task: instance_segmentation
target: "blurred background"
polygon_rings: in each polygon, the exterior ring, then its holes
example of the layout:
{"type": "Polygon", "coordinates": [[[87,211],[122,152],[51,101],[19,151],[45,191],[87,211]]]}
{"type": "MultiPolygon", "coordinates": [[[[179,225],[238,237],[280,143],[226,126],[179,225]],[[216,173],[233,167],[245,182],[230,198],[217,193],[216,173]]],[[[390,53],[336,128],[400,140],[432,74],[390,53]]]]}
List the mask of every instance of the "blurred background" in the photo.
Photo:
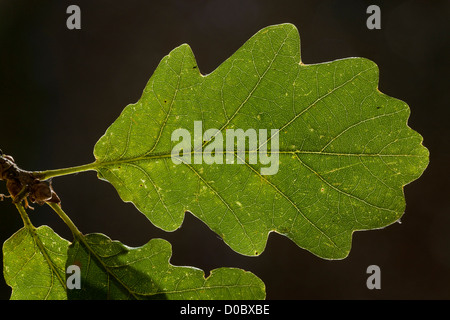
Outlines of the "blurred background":
{"type": "MultiPolygon", "coordinates": [[[[56,178],[52,182],[68,214],[82,232],[101,232],[130,246],[139,246],[156,237],[171,241],[173,248],[172,264],[195,266],[208,272],[217,267],[238,267],[253,272],[266,283],[267,299],[450,299],[450,269],[449,140],[449,27],[450,1],[336,1],[238,0],[92,1],[48,1],[0,0],[0,149],[14,157],[19,166],[28,170],[43,170],[67,167],[93,162],[93,146],[128,103],[135,103],[160,60],[174,48],[187,42],[194,51],[201,72],[208,75],[257,31],[269,25],[287,22],[295,24],[300,31],[302,62],[309,64],[349,57],[366,57],[377,63],[380,70],[380,91],[407,102],[411,109],[410,126],[424,136],[424,144],[431,152],[430,165],[420,179],[405,187],[407,207],[401,223],[379,230],[354,233],[352,250],[348,258],[338,261],[323,260],[298,247],[288,239],[271,233],[265,252],[258,257],[245,257],[234,252],[200,221],[188,213],[181,228],[174,232],[168,233],[154,227],[133,205],[122,202],[111,185],[97,179],[95,172],[56,178]],[[377,4],[381,10],[381,30],[370,30],[366,28],[367,6],[377,4]],[[373,263],[381,268],[381,290],[368,290],[366,268],[373,263]],[[68,30],[66,9],[73,3],[81,8],[81,30],[68,30]]],[[[23,225],[11,201],[0,202],[0,244],[6,240],[23,225]]],[[[70,230],[44,205],[30,214],[34,225],[49,225],[64,238],[71,240],[70,230]]],[[[9,299],[11,290],[0,276],[0,299],[9,299]]],[[[0,193],[6,193],[5,184],[0,182],[0,193]]]]}

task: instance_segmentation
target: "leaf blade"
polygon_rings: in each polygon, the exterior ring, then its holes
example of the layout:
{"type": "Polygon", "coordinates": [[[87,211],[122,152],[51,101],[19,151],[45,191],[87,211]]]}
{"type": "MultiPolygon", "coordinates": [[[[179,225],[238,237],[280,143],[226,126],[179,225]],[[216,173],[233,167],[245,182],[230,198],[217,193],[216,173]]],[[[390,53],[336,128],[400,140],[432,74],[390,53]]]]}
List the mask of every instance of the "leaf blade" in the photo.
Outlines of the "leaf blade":
{"type": "Polygon", "coordinates": [[[68,295],[69,299],[159,299],[187,300],[200,299],[204,300],[213,299],[265,299],[265,287],[261,280],[251,273],[239,269],[229,268],[214,269],[206,279],[203,270],[190,267],[180,267],[171,265],[169,261],[171,256],[171,246],[167,241],[160,239],[153,239],[141,247],[131,248],[100,234],[89,234],[84,238],[90,249],[76,241],[70,248],[68,264],[75,264],[79,266],[81,271],[81,289],[69,290],[68,295]]]}
{"type": "Polygon", "coordinates": [[[6,283],[12,288],[11,300],[63,300],[67,299],[65,288],[65,265],[67,254],[68,242],[57,235],[52,229],[47,226],[42,226],[33,231],[28,228],[22,228],[12,236],[3,244],[4,270],[4,275],[6,283]],[[37,236],[46,249],[44,254],[41,247],[36,243],[37,236]],[[35,235],[31,234],[35,231],[35,235]]]}
{"type": "MultiPolygon", "coordinates": [[[[352,58],[312,65],[302,64],[300,57],[300,40],[296,28],[288,23],[263,29],[245,43],[240,49],[209,75],[203,76],[199,73],[193,53],[187,45],[179,46],[163,59],[148,83],[141,98],[136,104],[128,106],[94,147],[99,177],[113,184],[124,201],[131,202],[157,226],[170,232],[180,226],[186,211],[193,213],[224,239],[233,250],[246,255],[258,255],[264,250],[269,232],[273,231],[286,235],[298,245],[323,258],[339,259],[349,255],[352,232],[384,227],[398,220],[405,210],[403,187],[420,176],[428,164],[428,150],[422,146],[422,137],[407,126],[409,106],[378,91],[378,67],[372,61],[362,58],[352,58]],[[261,175],[262,164],[249,163],[248,157],[265,145],[271,148],[271,136],[254,150],[246,149],[246,158],[242,165],[212,165],[195,163],[195,153],[201,151],[195,141],[195,121],[202,121],[202,129],[216,128],[219,133],[226,134],[228,129],[280,129],[279,166],[275,175],[261,175]],[[185,128],[194,133],[192,148],[193,163],[174,164],[170,158],[172,146],[171,133],[178,128],[185,128]]],[[[202,147],[208,146],[211,142],[202,142],[202,147]]]]}

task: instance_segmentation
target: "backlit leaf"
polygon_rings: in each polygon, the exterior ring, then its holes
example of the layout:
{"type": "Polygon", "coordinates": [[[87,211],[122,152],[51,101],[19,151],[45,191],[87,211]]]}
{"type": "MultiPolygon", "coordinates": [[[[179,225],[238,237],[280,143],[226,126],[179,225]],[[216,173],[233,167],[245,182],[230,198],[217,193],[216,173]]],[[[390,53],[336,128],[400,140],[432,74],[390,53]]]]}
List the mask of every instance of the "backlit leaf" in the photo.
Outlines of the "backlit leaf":
{"type": "Polygon", "coordinates": [[[58,236],[52,229],[47,226],[42,226],[36,229],[22,228],[7,240],[3,245],[3,253],[4,275],[6,283],[12,288],[11,300],[62,300],[67,298],[65,287],[65,266],[69,242],[58,236]],[[42,242],[43,248],[37,243],[42,242]]]}
{"type": "Polygon", "coordinates": [[[171,255],[171,246],[167,241],[160,239],[153,239],[142,247],[130,248],[117,241],[113,241],[101,234],[90,234],[85,237],[87,246],[77,241],[70,247],[68,265],[77,265],[81,272],[80,289],[73,289],[68,291],[68,299],[151,299],[190,300],[199,299],[203,300],[264,299],[265,295],[265,287],[262,281],[251,273],[236,268],[222,268],[213,270],[207,278],[202,270],[196,268],[172,266],[169,262],[171,255]]]}
{"type": "Polygon", "coordinates": [[[259,255],[264,249],[270,232],[282,233],[300,246],[323,258],[338,259],[346,257],[351,249],[351,238],[354,231],[382,228],[400,219],[405,210],[403,187],[420,176],[428,164],[428,150],[422,146],[422,137],[406,125],[411,110],[406,103],[381,93],[378,89],[378,69],[375,63],[363,58],[351,58],[310,65],[301,62],[299,36],[296,28],[289,23],[265,28],[252,37],[234,54],[209,75],[201,75],[190,46],[181,45],[164,57],[147,84],[139,101],[128,106],[95,145],[96,169],[100,178],[109,181],[117,190],[124,201],[131,202],[157,226],[168,231],[180,228],[186,211],[190,211],[224,239],[231,248],[244,255],[259,255]],[[247,142],[244,155],[234,152],[225,152],[227,129],[255,130],[258,134],[267,129],[267,137],[260,136],[255,147],[247,142]],[[192,149],[187,158],[172,158],[172,150],[179,145],[179,140],[172,141],[172,134],[178,129],[186,129],[191,138],[183,147],[192,149]],[[211,141],[196,143],[194,129],[199,123],[203,133],[210,129],[218,129],[211,141]],[[204,149],[220,143],[219,137],[223,137],[222,150],[213,154],[223,159],[223,164],[208,164],[212,154],[208,155],[204,149]],[[260,153],[265,148],[271,151],[272,164],[263,163],[260,153]],[[235,157],[234,164],[225,163],[226,156],[235,157]],[[256,163],[250,159],[255,155],[259,156],[256,163]],[[263,172],[273,165],[269,174],[263,172]],[[200,155],[200,164],[194,160],[200,155]],[[279,138],[279,146],[273,145],[279,138]]]}

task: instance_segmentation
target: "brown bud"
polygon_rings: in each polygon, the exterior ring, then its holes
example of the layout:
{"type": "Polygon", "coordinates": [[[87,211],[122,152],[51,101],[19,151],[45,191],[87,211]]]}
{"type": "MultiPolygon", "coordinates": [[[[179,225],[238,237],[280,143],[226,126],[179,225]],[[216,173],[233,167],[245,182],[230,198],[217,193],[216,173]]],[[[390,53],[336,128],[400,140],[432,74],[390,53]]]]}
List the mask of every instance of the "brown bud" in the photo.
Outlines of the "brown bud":
{"type": "Polygon", "coordinates": [[[11,196],[16,197],[22,189],[23,187],[19,180],[13,179],[8,179],[6,183],[6,186],[11,196]]]}
{"type": "Polygon", "coordinates": [[[0,157],[0,180],[5,180],[13,178],[14,172],[14,170],[10,170],[11,168],[15,168],[15,164],[14,159],[10,156],[1,154],[0,157]]]}
{"type": "Polygon", "coordinates": [[[52,192],[51,188],[49,184],[45,182],[39,182],[37,183],[32,185],[30,189],[30,193],[29,198],[31,202],[35,203],[42,204],[51,199],[52,197],[52,192]]]}

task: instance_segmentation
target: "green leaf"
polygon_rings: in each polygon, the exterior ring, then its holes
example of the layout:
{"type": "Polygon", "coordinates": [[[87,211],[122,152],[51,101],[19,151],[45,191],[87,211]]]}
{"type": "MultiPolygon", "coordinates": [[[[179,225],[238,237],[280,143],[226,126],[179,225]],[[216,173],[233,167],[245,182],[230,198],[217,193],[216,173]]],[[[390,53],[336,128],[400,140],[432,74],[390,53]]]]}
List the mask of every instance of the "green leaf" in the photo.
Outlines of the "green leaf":
{"type": "Polygon", "coordinates": [[[65,287],[65,265],[67,257],[68,242],[60,237],[48,226],[42,226],[36,229],[34,228],[22,228],[12,236],[4,243],[3,248],[4,277],[6,282],[12,289],[11,300],[63,300],[67,298],[65,287]]]}
{"type": "Polygon", "coordinates": [[[210,299],[265,299],[265,287],[262,281],[250,272],[246,272],[240,269],[224,268],[213,270],[206,279],[202,270],[190,267],[178,267],[170,264],[171,250],[170,242],[160,239],[153,239],[143,246],[136,248],[130,248],[117,241],[113,241],[101,234],[90,234],[85,236],[86,243],[75,242],[70,246],[68,264],[80,266],[81,276],[81,288],[68,290],[68,299],[75,299],[184,299],[188,300],[197,299],[205,300],[210,299]]]}
{"type": "Polygon", "coordinates": [[[406,125],[410,112],[406,103],[381,93],[378,89],[378,69],[375,63],[363,58],[352,58],[311,65],[302,64],[300,57],[300,39],[296,28],[289,23],[265,28],[252,37],[234,54],[213,72],[205,76],[201,74],[190,47],[183,44],[161,60],[138,102],[127,106],[97,143],[94,150],[99,178],[110,181],[124,201],[131,202],[157,226],[169,232],[179,228],[187,210],[201,219],[234,250],[245,255],[259,255],[264,249],[270,232],[277,232],[290,238],[298,245],[323,258],[338,259],[346,257],[351,249],[351,238],[354,231],[382,228],[400,219],[405,209],[403,187],[420,176],[428,164],[428,150],[422,146],[422,137],[406,125]],[[268,131],[267,138],[258,139],[257,147],[246,144],[244,157],[235,151],[208,153],[206,147],[224,146],[228,129],[268,131]],[[183,147],[189,157],[172,159],[171,154],[180,141],[172,141],[172,133],[181,128],[186,130],[192,137],[183,147]],[[260,159],[255,163],[250,159],[266,147],[278,167],[270,174],[263,174],[263,169],[269,166],[260,159]],[[202,132],[216,128],[218,132],[199,144],[194,135],[195,121],[201,121],[202,132]],[[223,164],[207,164],[213,155],[223,160],[223,164]],[[225,157],[236,154],[235,164],[227,164],[225,157]],[[194,163],[197,155],[204,156],[201,163],[194,163]],[[272,129],[279,130],[279,135],[272,134],[272,129]],[[279,138],[279,146],[273,145],[279,138]],[[223,137],[222,146],[219,137],[223,137]]]}

